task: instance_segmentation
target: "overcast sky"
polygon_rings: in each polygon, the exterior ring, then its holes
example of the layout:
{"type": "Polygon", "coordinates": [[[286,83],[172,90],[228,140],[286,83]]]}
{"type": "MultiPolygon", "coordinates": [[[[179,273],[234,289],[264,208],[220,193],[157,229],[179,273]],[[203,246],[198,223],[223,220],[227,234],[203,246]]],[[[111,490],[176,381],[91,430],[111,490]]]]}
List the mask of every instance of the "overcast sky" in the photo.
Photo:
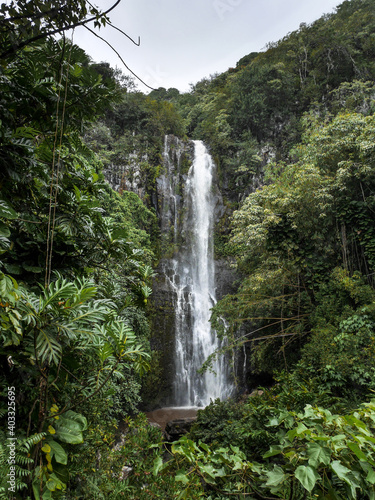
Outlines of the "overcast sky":
{"type": "MultiPolygon", "coordinates": [[[[137,41],[139,35],[141,42],[139,47],[132,44],[128,39],[109,26],[98,33],[109,42],[120,54],[130,68],[151,87],[175,87],[182,91],[189,91],[189,84],[215,73],[221,73],[234,66],[240,58],[252,52],[264,49],[267,43],[277,41],[290,32],[296,30],[302,22],[310,23],[327,13],[334,12],[335,7],[343,2],[335,0],[140,0],[123,0],[109,15],[111,22],[137,41]]],[[[125,74],[129,74],[111,48],[81,26],[74,32],[74,42],[81,46],[96,62],[107,61],[113,66],[121,67],[125,74]]],[[[110,7],[116,0],[96,0],[95,4],[104,10],[110,7]]],[[[145,93],[149,90],[139,82],[138,88],[145,93]]]]}

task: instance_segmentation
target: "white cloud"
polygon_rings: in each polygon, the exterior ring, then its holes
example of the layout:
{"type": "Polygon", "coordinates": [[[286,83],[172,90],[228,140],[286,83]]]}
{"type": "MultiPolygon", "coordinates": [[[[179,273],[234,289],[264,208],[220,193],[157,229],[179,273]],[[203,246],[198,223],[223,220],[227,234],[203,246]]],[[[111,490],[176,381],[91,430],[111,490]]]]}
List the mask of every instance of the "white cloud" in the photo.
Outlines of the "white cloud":
{"type": "MultiPolygon", "coordinates": [[[[116,48],[130,68],[151,86],[176,87],[183,91],[189,89],[189,83],[194,83],[206,76],[233,67],[240,58],[253,51],[260,51],[268,42],[277,41],[290,32],[297,29],[302,22],[311,23],[325,13],[332,12],[340,2],[336,0],[265,0],[261,3],[254,0],[163,0],[154,1],[145,0],[129,0],[121,2],[109,15],[112,23],[136,40],[141,37],[141,47],[136,47],[125,37],[110,27],[101,30],[100,35],[116,48]]],[[[106,44],[83,28],[78,28],[75,33],[74,41],[88,52],[96,62],[107,61],[113,66],[122,67],[122,63],[106,44]]],[[[113,2],[101,0],[96,4],[104,10],[113,2]]],[[[140,90],[147,90],[140,84],[140,90]]]]}

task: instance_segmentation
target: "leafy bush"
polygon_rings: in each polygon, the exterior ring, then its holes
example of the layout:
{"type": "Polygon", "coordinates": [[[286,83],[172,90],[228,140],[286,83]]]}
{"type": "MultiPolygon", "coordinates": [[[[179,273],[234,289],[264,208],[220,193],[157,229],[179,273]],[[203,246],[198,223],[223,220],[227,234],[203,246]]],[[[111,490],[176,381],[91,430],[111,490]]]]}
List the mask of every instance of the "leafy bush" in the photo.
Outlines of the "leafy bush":
{"type": "Polygon", "coordinates": [[[127,417],[120,426],[121,431],[120,440],[116,445],[114,433],[99,427],[92,429],[87,439],[88,445],[77,452],[73,458],[72,468],[73,472],[71,487],[67,492],[64,499],[101,500],[117,500],[122,497],[131,500],[147,500],[155,498],[163,499],[176,497],[178,490],[174,480],[174,470],[172,466],[169,474],[159,475],[152,473],[156,463],[156,469],[163,463],[164,453],[162,443],[162,435],[160,429],[149,425],[143,413],[133,419],[127,417]]]}
{"type": "Polygon", "coordinates": [[[240,402],[216,400],[204,409],[198,411],[197,421],[192,427],[189,437],[195,441],[199,441],[212,446],[238,446],[247,457],[256,457],[260,459],[262,454],[266,452],[269,446],[275,443],[276,436],[274,431],[263,424],[273,416],[275,410],[302,411],[306,404],[316,404],[333,407],[339,403],[316,383],[307,381],[302,382],[292,375],[282,374],[276,380],[276,385],[269,389],[264,389],[240,402]]]}
{"type": "MultiPolygon", "coordinates": [[[[277,438],[277,444],[271,446],[267,452],[263,454],[262,463],[250,459],[236,446],[210,448],[204,443],[196,444],[185,436],[172,445],[172,452],[177,458],[180,468],[176,476],[176,481],[181,482],[184,489],[178,498],[226,498],[226,495],[251,495],[255,498],[292,498],[300,500],[308,498],[343,500],[375,499],[375,462],[373,458],[375,447],[375,440],[373,436],[375,428],[375,401],[361,405],[358,410],[346,415],[340,414],[333,414],[327,409],[306,405],[304,411],[299,413],[276,408],[271,411],[273,415],[263,421],[264,427],[274,431],[277,438]],[[199,490],[195,497],[191,495],[192,488],[199,490]]],[[[169,469],[167,463],[163,469],[169,469]]]]}

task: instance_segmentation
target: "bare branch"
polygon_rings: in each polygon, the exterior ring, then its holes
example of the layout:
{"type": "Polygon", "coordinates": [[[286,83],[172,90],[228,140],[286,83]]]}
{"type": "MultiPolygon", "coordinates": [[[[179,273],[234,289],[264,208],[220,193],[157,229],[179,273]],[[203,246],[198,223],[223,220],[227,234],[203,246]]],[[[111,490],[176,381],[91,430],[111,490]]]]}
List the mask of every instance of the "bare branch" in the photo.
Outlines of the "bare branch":
{"type": "Polygon", "coordinates": [[[108,45],[116,54],[119,58],[128,71],[134,76],[143,84],[147,87],[152,90],[157,90],[147,84],[137,75],[129,68],[121,56],[115,48],[106,40],[102,37],[86,26],[84,26],[85,28],[108,45]]]}
{"type": "Polygon", "coordinates": [[[112,22],[108,22],[107,25],[118,31],[125,36],[134,44],[137,46],[140,46],[140,38],[138,35],[138,42],[136,42],[127,34],[119,28],[111,23],[112,22]]]}

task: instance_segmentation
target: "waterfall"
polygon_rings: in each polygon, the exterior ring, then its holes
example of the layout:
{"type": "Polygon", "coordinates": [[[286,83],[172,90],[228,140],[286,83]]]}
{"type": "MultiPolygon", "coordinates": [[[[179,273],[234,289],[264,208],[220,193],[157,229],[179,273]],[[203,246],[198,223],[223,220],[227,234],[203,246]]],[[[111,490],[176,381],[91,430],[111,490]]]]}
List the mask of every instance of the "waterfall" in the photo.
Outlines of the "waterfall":
{"type": "Polygon", "coordinates": [[[175,371],[173,403],[177,406],[205,406],[210,403],[210,399],[225,399],[232,390],[228,380],[228,365],[222,356],[213,362],[211,371],[200,374],[198,370],[211,354],[220,347],[220,342],[210,324],[211,308],[216,304],[215,289],[215,273],[213,239],[215,199],[213,181],[215,165],[202,141],[194,141],[194,161],[187,174],[183,193],[184,205],[184,214],[178,228],[176,199],[169,193],[169,199],[174,202],[174,234],[182,230],[184,242],[177,256],[169,260],[167,278],[174,294],[175,324],[175,352],[174,361],[175,371]]]}

